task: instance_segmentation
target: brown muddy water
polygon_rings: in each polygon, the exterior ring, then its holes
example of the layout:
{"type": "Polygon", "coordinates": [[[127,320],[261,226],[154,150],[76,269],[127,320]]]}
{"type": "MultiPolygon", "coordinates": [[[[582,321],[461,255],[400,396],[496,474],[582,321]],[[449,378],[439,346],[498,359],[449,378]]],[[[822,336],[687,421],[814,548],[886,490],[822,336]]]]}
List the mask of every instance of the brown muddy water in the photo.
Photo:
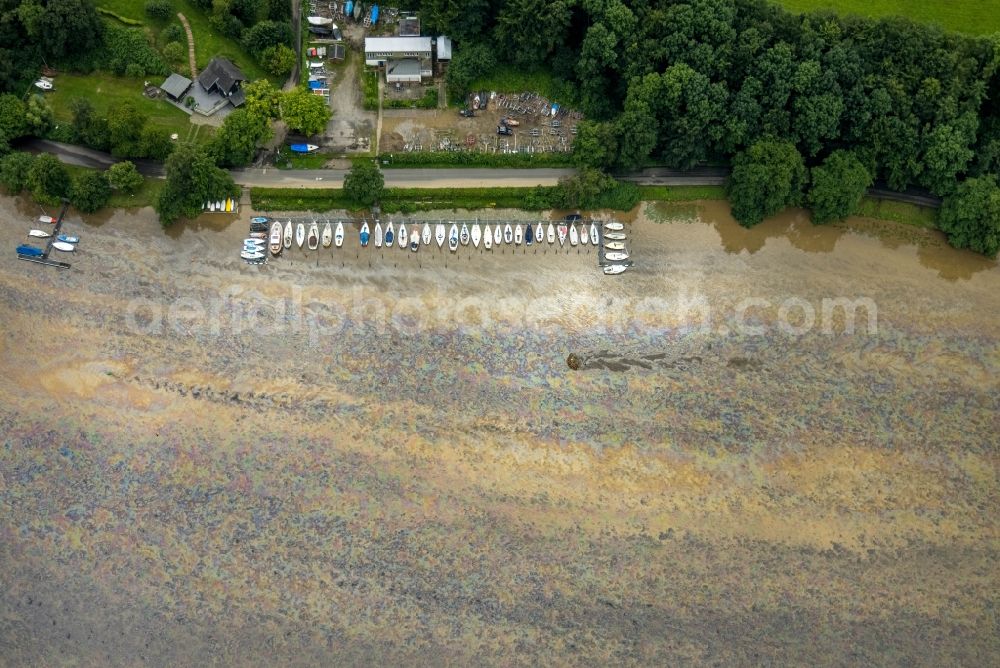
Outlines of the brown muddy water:
{"type": "Polygon", "coordinates": [[[948,248],[938,234],[857,220],[820,229],[794,211],[748,231],[736,226],[724,205],[643,206],[625,218],[637,267],[619,278],[600,275],[593,250],[534,248],[513,251],[361,250],[352,232],[342,250],[295,251],[257,268],[237,258],[246,223],[207,219],[162,233],[150,210],[71,219],[66,231],[83,236],[70,270],[60,272],[14,259],[38,209],[20,200],[1,198],[0,359],[0,663],[7,665],[289,665],[780,664],[991,665],[998,660],[998,456],[1000,271],[995,262],[948,248]],[[566,367],[570,352],[583,362],[578,372],[566,367]]]}

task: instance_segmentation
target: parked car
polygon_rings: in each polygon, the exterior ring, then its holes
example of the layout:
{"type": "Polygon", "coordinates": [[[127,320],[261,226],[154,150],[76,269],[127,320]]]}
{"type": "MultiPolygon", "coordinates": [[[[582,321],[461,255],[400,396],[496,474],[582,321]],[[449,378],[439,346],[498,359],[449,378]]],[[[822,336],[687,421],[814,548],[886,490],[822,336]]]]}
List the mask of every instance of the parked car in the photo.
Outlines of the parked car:
{"type": "Polygon", "coordinates": [[[507,136],[513,135],[513,130],[509,127],[505,125],[497,125],[497,134],[507,136]]]}
{"type": "Polygon", "coordinates": [[[474,112],[471,110],[464,108],[459,110],[459,115],[463,117],[467,117],[470,118],[475,116],[474,112]]]}

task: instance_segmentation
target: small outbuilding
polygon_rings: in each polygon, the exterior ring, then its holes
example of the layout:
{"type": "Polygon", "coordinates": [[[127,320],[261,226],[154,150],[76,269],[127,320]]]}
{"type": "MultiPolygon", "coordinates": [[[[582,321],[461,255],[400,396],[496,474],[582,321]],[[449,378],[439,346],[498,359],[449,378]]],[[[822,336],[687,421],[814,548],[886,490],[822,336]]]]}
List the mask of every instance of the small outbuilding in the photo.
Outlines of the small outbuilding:
{"type": "Polygon", "coordinates": [[[176,102],[181,102],[192,85],[192,80],[173,72],[160,86],[160,89],[172,100],[176,102]]]}
{"type": "Polygon", "coordinates": [[[450,61],[452,57],[452,43],[449,37],[441,35],[436,40],[436,56],[438,61],[450,61]]]}

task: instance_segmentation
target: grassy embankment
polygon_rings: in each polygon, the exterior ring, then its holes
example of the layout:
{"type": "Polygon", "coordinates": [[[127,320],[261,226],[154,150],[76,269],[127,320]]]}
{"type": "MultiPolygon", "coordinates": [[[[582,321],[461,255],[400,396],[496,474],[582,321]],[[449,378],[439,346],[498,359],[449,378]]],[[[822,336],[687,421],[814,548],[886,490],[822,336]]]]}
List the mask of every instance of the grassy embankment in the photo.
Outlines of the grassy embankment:
{"type": "MultiPolygon", "coordinates": [[[[511,188],[453,188],[432,189],[418,188],[387,188],[380,204],[383,211],[389,213],[444,209],[520,208],[536,189],[531,187],[515,187],[511,188]]],[[[330,188],[251,188],[251,202],[255,210],[295,210],[324,211],[334,209],[354,210],[363,208],[345,196],[342,189],[330,188]]],[[[542,187],[545,192],[552,189],[542,187]]]]}
{"type": "MultiPolygon", "coordinates": [[[[152,206],[155,199],[165,186],[167,181],[161,179],[146,177],[141,185],[134,194],[128,195],[114,190],[105,208],[137,208],[152,206]]],[[[85,167],[70,165],[64,165],[71,177],[75,177],[83,173],[94,170],[85,167]]]]}
{"type": "Polygon", "coordinates": [[[989,35],[1000,30],[1000,0],[771,0],[791,11],[800,12],[816,10],[831,10],[841,14],[854,14],[876,18],[891,15],[904,16],[918,22],[936,24],[948,29],[975,35],[989,35]]]}

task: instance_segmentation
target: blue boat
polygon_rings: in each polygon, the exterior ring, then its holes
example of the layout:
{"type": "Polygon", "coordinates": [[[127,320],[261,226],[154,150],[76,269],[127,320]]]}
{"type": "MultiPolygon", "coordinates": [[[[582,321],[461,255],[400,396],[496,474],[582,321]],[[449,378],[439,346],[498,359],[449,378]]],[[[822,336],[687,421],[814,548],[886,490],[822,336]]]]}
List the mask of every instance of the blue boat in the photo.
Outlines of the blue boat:
{"type": "Polygon", "coordinates": [[[78,243],[80,239],[79,236],[61,234],[57,236],[57,240],[68,243],[74,244],[78,243]]]}
{"type": "Polygon", "coordinates": [[[291,144],[290,147],[291,151],[298,153],[309,153],[317,151],[320,148],[316,145],[308,144],[291,144]]]}
{"type": "Polygon", "coordinates": [[[250,223],[267,223],[271,220],[267,217],[261,216],[257,216],[250,219],[250,223]]]}
{"type": "Polygon", "coordinates": [[[393,242],[394,238],[394,234],[393,229],[390,222],[389,226],[386,230],[384,239],[386,246],[391,246],[393,242]]]}
{"type": "Polygon", "coordinates": [[[379,9],[378,5],[373,5],[371,12],[371,25],[375,25],[377,22],[379,14],[379,9]]]}
{"type": "Polygon", "coordinates": [[[360,231],[360,242],[362,247],[367,247],[370,237],[369,231],[369,227],[367,222],[365,222],[362,227],[360,231]]]}
{"type": "Polygon", "coordinates": [[[353,0],[347,0],[344,7],[344,13],[346,17],[351,17],[353,13],[353,0]]]}
{"type": "Polygon", "coordinates": [[[534,233],[530,224],[527,224],[525,232],[524,237],[526,245],[532,245],[534,233]]]}
{"type": "Polygon", "coordinates": [[[16,250],[19,255],[34,257],[40,257],[44,254],[44,250],[30,245],[19,245],[16,250]]]}

